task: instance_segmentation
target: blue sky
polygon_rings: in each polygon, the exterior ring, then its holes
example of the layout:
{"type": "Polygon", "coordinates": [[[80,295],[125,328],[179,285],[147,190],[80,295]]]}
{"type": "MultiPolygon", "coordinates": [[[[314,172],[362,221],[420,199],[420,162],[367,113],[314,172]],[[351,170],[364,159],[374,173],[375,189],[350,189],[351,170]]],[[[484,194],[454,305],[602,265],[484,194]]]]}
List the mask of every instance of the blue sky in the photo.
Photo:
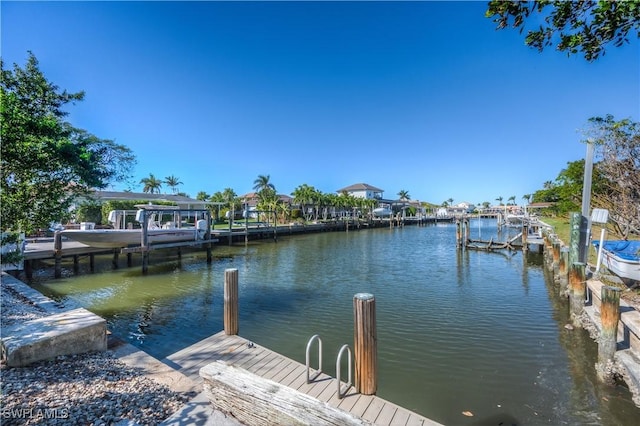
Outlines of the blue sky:
{"type": "Polygon", "coordinates": [[[411,198],[438,203],[448,199],[478,203],[516,196],[517,202],[557,176],[567,163],[584,157],[586,149],[579,131],[594,116],[640,119],[640,51],[637,39],[621,48],[610,47],[604,57],[593,63],[549,49],[541,54],[527,47],[517,30],[499,30],[484,16],[485,2],[1,2],[1,49],[5,67],[25,63],[29,49],[35,54],[46,77],[62,89],[87,92],[84,101],[68,107],[70,123],[133,149],[138,161],[129,185],[119,184],[111,189],[143,190],[139,180],[152,174],[161,179],[174,174],[184,183],[178,189],[194,197],[200,190],[211,194],[229,187],[240,195],[251,191],[257,175],[269,175],[279,193],[289,194],[303,182],[328,193],[363,181],[384,190],[385,197],[393,199],[400,190],[407,190],[411,198]]]}

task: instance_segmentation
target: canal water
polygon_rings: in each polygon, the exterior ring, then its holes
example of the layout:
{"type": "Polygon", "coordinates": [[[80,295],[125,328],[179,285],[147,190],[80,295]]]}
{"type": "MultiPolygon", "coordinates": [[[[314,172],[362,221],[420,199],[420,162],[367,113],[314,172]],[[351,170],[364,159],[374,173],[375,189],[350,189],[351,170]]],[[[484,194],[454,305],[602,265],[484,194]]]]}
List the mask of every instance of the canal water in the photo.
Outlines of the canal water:
{"type": "MultiPolygon", "coordinates": [[[[364,291],[376,297],[378,336],[378,395],[444,424],[593,425],[634,425],[640,418],[640,409],[635,407],[625,386],[609,387],[598,384],[593,368],[597,355],[596,345],[584,330],[567,330],[568,308],[542,266],[541,254],[512,252],[456,251],[454,224],[439,224],[430,226],[307,234],[232,246],[215,246],[213,264],[207,264],[203,253],[151,252],[149,273],[143,277],[138,259],[133,267],[111,270],[109,257],[96,262],[98,272],[81,271],[76,275],[67,269],[65,278],[54,280],[42,272],[31,285],[54,298],[84,307],[106,318],[111,332],[161,359],[222,329],[224,269],[239,269],[240,335],[304,363],[306,342],[314,334],[322,335],[325,372],[335,375],[335,355],[344,343],[353,344],[353,296],[364,291]]],[[[487,239],[498,236],[495,220],[471,220],[472,237],[487,239]]]]}

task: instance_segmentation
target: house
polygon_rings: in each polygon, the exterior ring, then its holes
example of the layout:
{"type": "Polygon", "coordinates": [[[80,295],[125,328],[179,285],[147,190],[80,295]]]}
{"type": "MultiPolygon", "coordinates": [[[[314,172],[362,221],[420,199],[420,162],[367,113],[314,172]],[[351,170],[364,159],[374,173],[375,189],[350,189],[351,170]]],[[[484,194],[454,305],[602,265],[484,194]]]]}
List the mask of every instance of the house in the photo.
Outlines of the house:
{"type": "Polygon", "coordinates": [[[340,194],[345,192],[352,196],[359,198],[371,199],[382,200],[384,190],[375,187],[364,183],[357,183],[335,191],[340,194]]]}

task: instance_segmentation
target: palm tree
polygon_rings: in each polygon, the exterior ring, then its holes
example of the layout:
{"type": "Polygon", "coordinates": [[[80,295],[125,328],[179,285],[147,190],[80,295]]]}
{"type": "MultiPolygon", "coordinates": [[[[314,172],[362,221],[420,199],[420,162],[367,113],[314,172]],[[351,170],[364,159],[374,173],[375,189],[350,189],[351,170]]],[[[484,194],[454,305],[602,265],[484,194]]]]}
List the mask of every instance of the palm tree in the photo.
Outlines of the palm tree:
{"type": "Polygon", "coordinates": [[[529,194],[526,194],[522,196],[522,199],[526,200],[527,204],[531,203],[530,202],[531,196],[533,195],[529,194]]]}
{"type": "Polygon", "coordinates": [[[270,181],[270,175],[258,175],[258,176],[254,181],[254,185],[253,189],[258,193],[268,189],[275,191],[275,187],[270,181]]]}
{"type": "Polygon", "coordinates": [[[502,206],[503,204],[502,205],[503,197],[501,196],[498,197],[494,200],[499,201],[499,205],[502,206]]]}
{"type": "Polygon", "coordinates": [[[235,192],[232,188],[225,188],[222,193],[222,199],[228,204],[229,208],[230,211],[235,210],[236,205],[238,201],[237,195],[235,192]]]}
{"type": "Polygon", "coordinates": [[[448,206],[452,206],[453,204],[454,199],[453,198],[449,198],[447,201],[448,205],[447,203],[448,206]]]}
{"type": "Polygon", "coordinates": [[[149,177],[141,179],[140,183],[144,185],[143,188],[143,192],[152,194],[157,193],[159,194],[162,186],[162,181],[158,179],[151,173],[150,173],[149,177]]]}
{"type": "Polygon", "coordinates": [[[204,191],[200,191],[196,196],[196,199],[201,201],[205,201],[211,197],[204,191]]]}
{"type": "Polygon", "coordinates": [[[511,202],[511,205],[515,205],[515,202],[516,196],[511,196],[508,198],[508,202],[511,202]]]}
{"type": "Polygon", "coordinates": [[[302,184],[295,188],[295,189],[291,194],[294,198],[294,203],[299,205],[302,213],[306,221],[311,220],[311,216],[308,211],[308,205],[315,211],[315,202],[319,200],[319,196],[320,192],[312,186],[306,184],[302,184]]]}
{"type": "Polygon", "coordinates": [[[406,201],[410,200],[409,192],[405,190],[400,190],[397,195],[399,196],[399,200],[402,201],[406,201]]]}
{"type": "Polygon", "coordinates": [[[179,179],[179,178],[173,175],[169,175],[171,176],[165,177],[165,178],[164,184],[165,183],[171,188],[173,193],[177,193],[177,187],[182,184],[183,184],[179,179]]]}

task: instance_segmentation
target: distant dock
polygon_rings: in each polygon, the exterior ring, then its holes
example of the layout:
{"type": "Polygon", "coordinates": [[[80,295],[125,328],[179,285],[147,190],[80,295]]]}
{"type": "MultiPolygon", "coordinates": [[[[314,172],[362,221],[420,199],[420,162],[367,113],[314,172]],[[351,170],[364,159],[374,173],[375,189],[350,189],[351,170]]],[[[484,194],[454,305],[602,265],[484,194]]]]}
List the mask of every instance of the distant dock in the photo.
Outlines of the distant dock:
{"type": "Polygon", "coordinates": [[[80,259],[88,258],[90,270],[93,271],[95,255],[112,255],[112,263],[114,268],[118,268],[120,262],[119,258],[121,254],[126,255],[128,267],[132,265],[132,255],[159,249],[177,249],[179,254],[182,248],[193,247],[206,249],[208,254],[207,258],[210,262],[210,251],[213,246],[246,242],[253,240],[277,239],[282,236],[300,234],[322,232],[348,232],[376,228],[393,228],[408,225],[420,226],[442,222],[452,222],[453,217],[419,216],[411,217],[376,218],[368,220],[338,220],[301,224],[295,223],[273,226],[263,224],[259,225],[249,222],[244,226],[244,222],[237,222],[229,229],[212,229],[210,233],[210,239],[159,244],[150,244],[146,246],[132,246],[114,249],[110,248],[97,248],[64,238],[58,233],[53,237],[49,238],[27,239],[27,244],[24,253],[24,269],[27,279],[31,279],[35,261],[54,260],[54,272],[56,279],[61,276],[62,258],[73,258],[73,265],[74,271],[78,271],[80,259]]]}

